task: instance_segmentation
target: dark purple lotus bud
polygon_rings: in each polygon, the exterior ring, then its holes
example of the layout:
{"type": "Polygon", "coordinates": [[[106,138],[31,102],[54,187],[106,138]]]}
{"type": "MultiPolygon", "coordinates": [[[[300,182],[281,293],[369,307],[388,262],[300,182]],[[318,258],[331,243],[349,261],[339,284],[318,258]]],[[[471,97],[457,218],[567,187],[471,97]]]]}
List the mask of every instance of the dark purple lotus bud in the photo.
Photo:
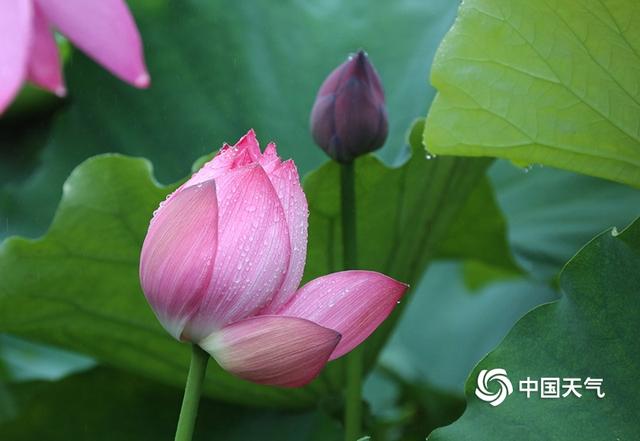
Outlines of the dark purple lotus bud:
{"type": "Polygon", "coordinates": [[[312,135],[316,143],[331,157],[339,162],[346,163],[361,155],[376,150],[384,144],[388,131],[388,126],[383,89],[378,75],[365,52],[361,50],[338,67],[329,75],[320,88],[312,110],[310,122],[312,135]]]}

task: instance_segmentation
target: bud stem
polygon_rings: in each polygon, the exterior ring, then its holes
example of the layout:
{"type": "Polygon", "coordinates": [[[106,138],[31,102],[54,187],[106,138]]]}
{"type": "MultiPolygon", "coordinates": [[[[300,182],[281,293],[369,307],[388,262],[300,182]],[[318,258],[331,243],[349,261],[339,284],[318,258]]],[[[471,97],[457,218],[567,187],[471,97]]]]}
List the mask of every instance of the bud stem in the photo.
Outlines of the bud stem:
{"type": "Polygon", "coordinates": [[[193,435],[203,383],[205,376],[209,355],[197,345],[193,343],[192,350],[191,362],[186,382],[184,396],[179,417],[176,433],[175,441],[191,441],[193,435]]]}
{"type": "MultiPolygon", "coordinates": [[[[356,212],[355,187],[355,170],[354,161],[340,164],[341,172],[341,199],[342,221],[343,257],[344,270],[357,269],[356,212]]],[[[346,382],[345,429],[345,441],[355,441],[360,437],[361,431],[362,409],[362,386],[363,354],[362,347],[354,349],[347,357],[346,364],[346,382]]]]}

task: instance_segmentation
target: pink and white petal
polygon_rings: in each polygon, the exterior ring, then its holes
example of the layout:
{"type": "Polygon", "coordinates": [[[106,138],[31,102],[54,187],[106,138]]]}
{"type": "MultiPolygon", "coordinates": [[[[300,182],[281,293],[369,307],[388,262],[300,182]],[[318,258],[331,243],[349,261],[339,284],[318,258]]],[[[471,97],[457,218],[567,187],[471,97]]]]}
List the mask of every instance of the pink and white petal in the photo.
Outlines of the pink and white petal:
{"type": "Polygon", "coordinates": [[[288,229],[283,208],[272,185],[263,169],[257,164],[230,171],[216,178],[219,212],[219,225],[218,248],[212,279],[203,303],[188,325],[188,333],[196,339],[204,337],[228,324],[253,315],[269,303],[279,290],[285,277],[291,254],[288,229]]]}
{"type": "Polygon", "coordinates": [[[225,143],[213,159],[207,162],[196,172],[192,176],[188,181],[183,184],[183,187],[186,187],[198,184],[215,178],[232,169],[234,163],[240,152],[236,148],[225,143]]]}
{"type": "Polygon", "coordinates": [[[257,163],[260,155],[259,147],[254,130],[250,129],[233,147],[225,144],[215,157],[203,165],[184,185],[186,186],[195,185],[210,179],[214,179],[226,172],[234,169],[244,167],[253,163],[257,163]]]}
{"type": "Polygon", "coordinates": [[[45,17],[37,4],[34,8],[33,32],[30,56],[28,70],[28,76],[29,80],[41,87],[50,91],[59,96],[64,96],[66,93],[58,50],[53,33],[45,17]]]}
{"type": "Polygon", "coordinates": [[[126,4],[123,0],[35,0],[42,10],[47,18],[55,27],[78,47],[119,78],[139,88],[144,88],[148,87],[150,80],[145,64],[141,39],[136,25],[126,4]]]}
{"type": "Polygon", "coordinates": [[[140,262],[140,278],[142,287],[147,299],[162,325],[177,339],[190,339],[189,335],[183,334],[185,326],[200,304],[210,282],[217,249],[218,235],[218,207],[216,197],[216,187],[213,180],[178,192],[162,204],[155,213],[143,244],[140,262]]]}
{"type": "Polygon", "coordinates": [[[272,142],[268,144],[259,160],[259,163],[268,174],[272,173],[281,163],[281,161],[277,153],[276,145],[272,142]]]}
{"type": "Polygon", "coordinates": [[[340,340],[340,333],[300,318],[273,316],[257,316],[234,323],[209,336],[199,343],[202,348],[214,357],[221,367],[239,377],[257,383],[285,387],[299,387],[308,383],[316,377],[327,362],[330,355],[340,340]]]}
{"type": "Polygon", "coordinates": [[[250,129],[234,146],[239,150],[246,150],[249,154],[253,162],[258,162],[261,155],[259,144],[254,130],[250,129]]]}
{"type": "Polygon", "coordinates": [[[300,289],[289,303],[277,313],[278,315],[304,318],[325,327],[333,329],[342,335],[342,339],[332,354],[330,360],[335,359],[350,351],[367,338],[386,318],[392,311],[409,286],[377,272],[354,270],[334,273],[312,280],[300,289]]]}
{"type": "Polygon", "coordinates": [[[33,12],[32,2],[23,0],[1,0],[0,5],[0,114],[3,113],[18,93],[25,79],[32,36],[33,12]]]}
{"type": "Polygon", "coordinates": [[[292,160],[287,160],[275,169],[269,176],[283,206],[289,231],[291,246],[291,256],[285,279],[280,290],[271,302],[261,313],[266,314],[275,313],[292,298],[299,286],[304,270],[306,260],[308,227],[308,208],[306,198],[301,186],[297,170],[292,160]]]}

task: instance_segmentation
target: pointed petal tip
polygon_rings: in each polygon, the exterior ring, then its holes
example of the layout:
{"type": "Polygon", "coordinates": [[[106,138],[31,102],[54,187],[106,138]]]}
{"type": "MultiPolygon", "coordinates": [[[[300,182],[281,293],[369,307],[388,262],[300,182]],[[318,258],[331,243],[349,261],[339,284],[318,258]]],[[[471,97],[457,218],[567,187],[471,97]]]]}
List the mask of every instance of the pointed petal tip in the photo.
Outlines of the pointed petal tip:
{"type": "Polygon", "coordinates": [[[252,141],[256,141],[257,143],[257,137],[256,133],[253,128],[250,128],[238,141],[235,146],[237,146],[246,142],[252,141]]]}
{"type": "Polygon", "coordinates": [[[141,89],[147,88],[150,86],[151,80],[150,75],[146,72],[144,72],[138,76],[134,81],[134,86],[138,88],[143,88],[141,89]]]}
{"type": "Polygon", "coordinates": [[[299,186],[299,182],[300,180],[298,171],[294,161],[291,158],[282,162],[275,167],[271,172],[274,176],[284,179],[288,182],[292,182],[299,186]]]}
{"type": "Polygon", "coordinates": [[[259,162],[268,174],[270,174],[276,169],[277,169],[281,162],[277,152],[276,146],[274,142],[269,142],[259,160],[259,162]]]}
{"type": "Polygon", "coordinates": [[[275,144],[276,143],[272,141],[268,143],[265,149],[265,154],[272,154],[277,155],[277,145],[275,144]]]}
{"type": "Polygon", "coordinates": [[[286,176],[286,173],[293,172],[297,171],[294,161],[290,158],[286,160],[281,162],[274,168],[273,173],[277,176],[286,176]]]}
{"type": "Polygon", "coordinates": [[[365,51],[360,49],[355,56],[350,59],[352,66],[352,71],[354,75],[361,79],[366,79],[367,75],[367,71],[371,70],[371,64],[368,55],[365,51]]]}
{"type": "Polygon", "coordinates": [[[49,24],[55,28],[77,47],[117,77],[135,87],[142,88],[148,87],[150,79],[146,69],[141,38],[135,22],[125,0],[103,0],[99,1],[63,0],[43,0],[35,1],[31,0],[19,3],[36,3],[49,24]]]}
{"type": "Polygon", "coordinates": [[[234,146],[239,149],[247,149],[251,155],[253,161],[257,161],[260,155],[260,149],[256,134],[253,129],[249,129],[248,132],[239,139],[234,146]]]}
{"type": "Polygon", "coordinates": [[[336,359],[349,352],[365,340],[391,313],[407,290],[408,285],[378,272],[361,270],[351,270],[331,274],[314,279],[299,289],[293,299],[276,313],[279,315],[304,318],[324,327],[332,329],[340,333],[343,337],[331,355],[330,360],[336,359]]]}
{"type": "Polygon", "coordinates": [[[386,279],[390,282],[397,285],[402,287],[406,291],[411,285],[407,283],[397,280],[392,277],[388,276],[384,274],[372,271],[367,271],[374,274],[376,274],[375,275],[386,279]]]}
{"type": "Polygon", "coordinates": [[[63,85],[59,85],[61,86],[56,87],[54,91],[54,94],[59,97],[62,98],[63,98],[66,96],[67,92],[67,90],[65,86],[63,85]]]}

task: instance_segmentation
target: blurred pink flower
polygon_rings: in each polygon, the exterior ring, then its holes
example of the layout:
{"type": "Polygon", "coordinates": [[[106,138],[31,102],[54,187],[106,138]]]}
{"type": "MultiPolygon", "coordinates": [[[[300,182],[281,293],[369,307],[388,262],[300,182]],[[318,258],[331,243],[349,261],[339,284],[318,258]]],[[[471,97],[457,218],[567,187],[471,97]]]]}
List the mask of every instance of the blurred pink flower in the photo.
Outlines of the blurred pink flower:
{"type": "Polygon", "coordinates": [[[150,79],[145,66],[140,35],[124,0],[1,0],[0,5],[0,114],[5,110],[17,94],[26,79],[62,97],[66,93],[58,51],[52,29],[58,30],[83,51],[119,78],[139,88],[144,88],[149,85],[150,79]]]}
{"type": "Polygon", "coordinates": [[[311,381],[328,361],[339,357],[350,351],[369,336],[393,310],[407,286],[378,272],[356,270],[335,273],[318,278],[299,288],[306,260],[308,207],[293,160],[280,161],[274,144],[270,143],[262,154],[253,131],[249,131],[234,147],[225,145],[219,154],[163,202],[154,214],[142,248],[140,268],[141,285],[148,301],[165,329],[177,339],[196,343],[212,355],[222,367],[240,377],[254,382],[289,387],[301,386],[311,381]]]}

